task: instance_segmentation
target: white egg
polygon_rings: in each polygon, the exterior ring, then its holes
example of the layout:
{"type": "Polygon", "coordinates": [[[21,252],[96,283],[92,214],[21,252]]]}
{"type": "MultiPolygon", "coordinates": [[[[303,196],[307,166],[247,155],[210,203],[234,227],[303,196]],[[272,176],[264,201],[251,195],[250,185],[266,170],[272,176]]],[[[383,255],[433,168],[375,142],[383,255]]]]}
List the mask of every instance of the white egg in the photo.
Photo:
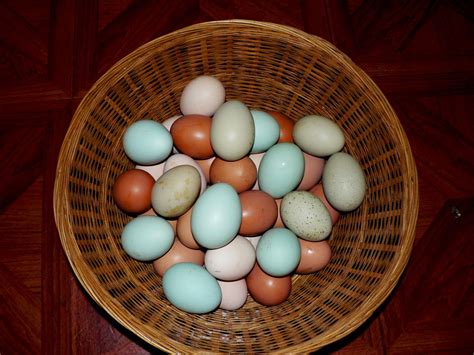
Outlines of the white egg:
{"type": "Polygon", "coordinates": [[[225,101],[225,89],[222,83],[215,77],[202,75],[204,76],[199,76],[192,80],[185,86],[180,99],[180,108],[183,115],[198,114],[208,116],[212,116],[216,111],[225,101]]]}
{"type": "Polygon", "coordinates": [[[350,155],[344,152],[340,152],[332,155],[328,160],[323,171],[323,176],[322,180],[324,193],[329,203],[337,210],[347,212],[356,209],[362,202],[364,198],[366,189],[365,179],[363,171],[359,163],[350,155]]]}
{"type": "Polygon", "coordinates": [[[289,229],[299,237],[309,241],[319,241],[325,239],[330,235],[332,228],[332,221],[329,212],[320,199],[309,192],[305,191],[294,191],[285,195],[281,202],[280,211],[283,222],[286,226],[289,229]]]}
{"type": "Polygon", "coordinates": [[[227,310],[236,310],[242,307],[245,303],[248,295],[248,291],[245,279],[242,279],[234,281],[225,281],[217,280],[220,287],[221,288],[222,298],[219,308],[227,310]]]}
{"type": "Polygon", "coordinates": [[[345,140],[343,132],[337,124],[331,120],[325,117],[316,115],[310,115],[302,118],[295,123],[293,131],[293,138],[295,143],[304,151],[309,154],[319,157],[325,157],[341,150],[344,146],[345,140]]]}

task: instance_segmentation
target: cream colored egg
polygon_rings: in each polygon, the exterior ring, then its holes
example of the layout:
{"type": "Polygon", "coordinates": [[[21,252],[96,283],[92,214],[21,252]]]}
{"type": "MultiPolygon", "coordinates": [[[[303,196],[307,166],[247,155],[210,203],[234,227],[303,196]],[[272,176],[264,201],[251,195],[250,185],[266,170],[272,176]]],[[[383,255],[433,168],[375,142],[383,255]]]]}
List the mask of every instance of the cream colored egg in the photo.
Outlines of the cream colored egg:
{"type": "Polygon", "coordinates": [[[242,279],[234,281],[224,281],[218,280],[218,283],[221,289],[222,295],[222,299],[219,308],[227,310],[236,310],[242,307],[245,303],[247,298],[248,292],[246,283],[245,279],[242,279]]]}
{"type": "Polygon", "coordinates": [[[319,241],[325,239],[330,235],[332,228],[332,221],[329,212],[320,199],[309,192],[305,191],[294,191],[285,195],[281,203],[280,210],[282,219],[287,228],[301,238],[310,241],[319,241]]]}
{"type": "Polygon", "coordinates": [[[169,218],[175,218],[185,213],[193,204],[199,195],[201,187],[201,180],[200,175],[197,169],[189,165],[183,165],[172,168],[162,175],[155,183],[152,190],[152,205],[154,210],[161,216],[169,218]]]}
{"type": "Polygon", "coordinates": [[[189,82],[183,90],[180,100],[180,108],[183,115],[196,114],[207,116],[212,116],[216,111],[225,101],[225,89],[222,83],[215,77],[203,75],[204,76],[199,76],[189,82]]]}
{"type": "Polygon", "coordinates": [[[356,209],[362,202],[364,198],[366,189],[365,179],[363,171],[359,163],[351,155],[342,152],[331,155],[326,164],[323,173],[323,187],[324,193],[329,203],[337,210],[347,212],[356,209]]]}

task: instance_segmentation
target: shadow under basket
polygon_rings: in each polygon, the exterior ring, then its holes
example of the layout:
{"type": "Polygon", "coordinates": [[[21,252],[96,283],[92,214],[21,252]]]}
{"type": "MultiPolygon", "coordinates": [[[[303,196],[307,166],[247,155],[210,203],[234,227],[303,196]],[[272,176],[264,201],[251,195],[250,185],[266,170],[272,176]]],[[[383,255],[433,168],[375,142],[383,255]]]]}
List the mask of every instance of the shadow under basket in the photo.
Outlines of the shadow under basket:
{"type": "Polygon", "coordinates": [[[241,20],[231,20],[196,24],[158,38],[142,46],[116,64],[98,80],[83,99],[74,116],[62,146],[57,169],[54,196],[54,213],[62,244],[73,271],[88,294],[117,321],[153,346],[169,352],[297,352],[314,351],[351,333],[369,317],[393,290],[410,256],[418,212],[418,186],[416,169],[407,138],[395,113],[380,90],[367,75],[345,55],[327,41],[290,27],[269,23],[241,20]],[[346,141],[345,150],[360,162],[366,177],[367,193],[362,205],[354,212],[343,215],[335,226],[329,241],[334,255],[330,264],[315,274],[293,277],[292,292],[289,300],[273,308],[260,305],[249,297],[244,307],[236,311],[217,310],[209,314],[199,315],[188,314],[172,306],[164,297],[159,276],[155,273],[151,264],[136,261],[126,255],[120,244],[121,229],[131,218],[117,208],[110,191],[117,176],[135,165],[124,155],[121,139],[126,128],[136,120],[147,118],[163,121],[179,113],[179,101],[182,90],[191,79],[203,74],[217,77],[225,86],[227,99],[239,99],[252,109],[281,111],[295,121],[309,114],[319,114],[334,120],[344,131],[346,141]]]}

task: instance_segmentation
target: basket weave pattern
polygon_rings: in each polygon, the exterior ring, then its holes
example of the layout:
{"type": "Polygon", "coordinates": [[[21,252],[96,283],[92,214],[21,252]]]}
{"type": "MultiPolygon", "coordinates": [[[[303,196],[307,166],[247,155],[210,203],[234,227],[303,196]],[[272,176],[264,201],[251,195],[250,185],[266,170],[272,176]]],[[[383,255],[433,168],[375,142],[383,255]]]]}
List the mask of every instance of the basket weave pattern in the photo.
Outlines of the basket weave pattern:
{"type": "Polygon", "coordinates": [[[408,142],[397,118],[384,96],[372,81],[343,54],[326,41],[291,28],[275,24],[237,20],[198,24],[159,38],[141,47],[114,66],[93,86],[76,111],[63,145],[57,171],[54,200],[55,216],[63,247],[77,277],[91,297],[119,322],[150,343],[166,351],[279,352],[315,350],[350,333],[373,313],[394,287],[408,260],[413,241],[418,209],[418,190],[416,170],[408,142]],[[329,241],[333,251],[333,258],[328,266],[316,274],[294,277],[291,296],[287,302],[275,307],[264,307],[249,299],[243,308],[237,311],[218,310],[206,315],[187,314],[170,305],[163,295],[160,277],[155,274],[151,264],[138,262],[127,256],[120,246],[120,233],[130,217],[119,210],[112,199],[111,189],[117,175],[134,166],[123,152],[121,139],[125,129],[134,121],[149,117],[162,121],[179,113],[179,98],[184,87],[192,78],[204,74],[218,77],[226,88],[226,99],[239,99],[251,108],[280,111],[295,120],[309,114],[321,114],[334,120],[343,129],[346,139],[345,150],[359,160],[366,176],[367,192],[365,200],[359,209],[342,217],[336,225],[329,241]]]}

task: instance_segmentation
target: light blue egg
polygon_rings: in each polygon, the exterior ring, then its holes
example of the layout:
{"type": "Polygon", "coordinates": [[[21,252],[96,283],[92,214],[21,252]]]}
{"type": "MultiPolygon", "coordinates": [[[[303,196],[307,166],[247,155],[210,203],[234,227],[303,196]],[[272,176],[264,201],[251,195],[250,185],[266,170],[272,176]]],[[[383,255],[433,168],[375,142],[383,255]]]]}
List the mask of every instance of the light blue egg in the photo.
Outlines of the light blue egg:
{"type": "Polygon", "coordinates": [[[280,129],[279,125],[273,117],[267,113],[262,111],[256,110],[250,110],[254,121],[255,129],[255,138],[254,143],[251,150],[251,153],[261,153],[268,150],[272,146],[277,142],[280,136],[280,129]]]}
{"type": "Polygon", "coordinates": [[[167,299],[176,307],[187,312],[200,314],[212,311],[218,307],[222,299],[222,293],[219,285],[216,279],[207,271],[201,266],[187,262],[175,264],[166,271],[163,277],[162,284],[164,293],[167,299]]]}
{"type": "Polygon", "coordinates": [[[285,228],[273,228],[263,234],[258,243],[256,250],[257,261],[262,270],[268,274],[277,277],[284,276],[289,274],[296,269],[300,261],[301,253],[301,249],[299,241],[296,235],[291,231],[285,228]]]}
{"type": "Polygon", "coordinates": [[[133,258],[142,261],[152,261],[164,255],[171,247],[174,241],[174,231],[169,222],[162,218],[157,216],[138,216],[129,222],[124,228],[122,232],[121,239],[122,246],[126,253],[133,258]]]}
{"type": "Polygon", "coordinates": [[[132,160],[138,164],[143,165],[152,165],[164,161],[171,153],[173,146],[172,138],[170,133],[161,123],[151,120],[145,120],[147,119],[135,122],[127,128],[123,137],[123,145],[126,155],[132,160]]]}
{"type": "Polygon", "coordinates": [[[225,183],[217,183],[205,190],[195,203],[191,215],[191,222],[192,232],[195,239],[200,245],[206,248],[211,249],[219,248],[229,243],[237,234],[240,227],[242,215],[240,201],[237,193],[233,187],[225,183]]]}
{"type": "Polygon", "coordinates": [[[275,198],[280,198],[297,187],[303,178],[305,165],[304,160],[304,155],[299,147],[292,143],[280,143],[273,146],[266,152],[261,161],[258,172],[258,183],[260,189],[275,198]]]}

